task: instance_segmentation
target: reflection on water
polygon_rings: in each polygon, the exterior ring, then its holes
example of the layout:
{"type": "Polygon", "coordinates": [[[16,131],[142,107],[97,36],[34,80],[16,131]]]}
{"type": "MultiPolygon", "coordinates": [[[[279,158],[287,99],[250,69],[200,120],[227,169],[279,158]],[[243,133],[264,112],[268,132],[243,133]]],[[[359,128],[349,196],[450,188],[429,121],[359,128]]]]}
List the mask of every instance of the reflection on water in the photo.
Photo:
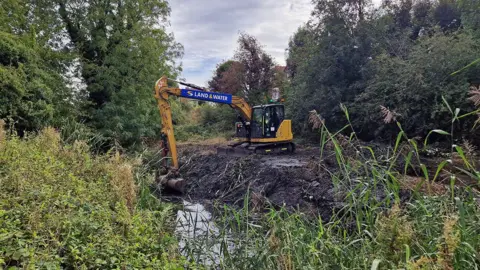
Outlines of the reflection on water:
{"type": "Polygon", "coordinates": [[[234,249],[234,245],[228,235],[221,235],[219,228],[214,223],[212,219],[212,214],[205,209],[203,205],[199,204],[193,204],[183,200],[184,209],[177,212],[176,228],[175,232],[179,238],[179,245],[181,253],[188,258],[195,260],[198,264],[215,265],[220,264],[223,255],[225,251],[231,251],[234,249]]]}
{"type": "Polygon", "coordinates": [[[268,166],[272,168],[295,167],[301,167],[306,165],[306,162],[304,162],[294,158],[277,158],[275,159],[264,159],[263,162],[268,166]]]}

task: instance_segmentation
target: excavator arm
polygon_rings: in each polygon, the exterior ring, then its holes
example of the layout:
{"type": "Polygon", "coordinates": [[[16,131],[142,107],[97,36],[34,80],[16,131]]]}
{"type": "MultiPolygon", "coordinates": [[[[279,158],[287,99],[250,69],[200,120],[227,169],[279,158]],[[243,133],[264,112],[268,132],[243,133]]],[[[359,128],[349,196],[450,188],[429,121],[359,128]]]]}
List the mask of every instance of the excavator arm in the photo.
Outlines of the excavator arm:
{"type": "MultiPolygon", "coordinates": [[[[228,94],[195,90],[191,89],[185,89],[168,87],[168,78],[164,76],[155,83],[155,97],[157,100],[162,122],[162,141],[168,145],[163,145],[166,156],[170,153],[174,170],[179,168],[176,144],[173,127],[171,108],[167,98],[171,95],[191,99],[207,101],[216,103],[227,104],[238,111],[246,122],[250,122],[252,115],[252,107],[241,97],[235,96],[228,94]]],[[[200,89],[200,87],[195,87],[200,89]]]]}

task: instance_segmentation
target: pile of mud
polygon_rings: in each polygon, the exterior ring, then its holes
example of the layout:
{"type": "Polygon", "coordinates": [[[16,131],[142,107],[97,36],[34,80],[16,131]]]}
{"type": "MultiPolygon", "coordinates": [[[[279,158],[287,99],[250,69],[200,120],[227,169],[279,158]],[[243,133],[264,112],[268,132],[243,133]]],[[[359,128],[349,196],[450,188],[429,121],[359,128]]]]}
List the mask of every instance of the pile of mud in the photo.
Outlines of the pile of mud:
{"type": "MultiPolygon", "coordinates": [[[[297,150],[294,154],[282,155],[277,154],[269,155],[252,155],[241,157],[218,155],[214,145],[206,145],[191,144],[179,146],[180,166],[180,176],[185,179],[186,185],[185,192],[180,198],[190,202],[203,204],[208,207],[216,205],[220,206],[224,204],[241,207],[245,204],[247,198],[250,209],[261,211],[267,207],[279,208],[283,207],[289,210],[298,210],[312,216],[321,215],[323,220],[328,220],[333,212],[345,206],[346,192],[352,191],[361,192],[361,190],[346,186],[361,182],[368,186],[372,176],[363,174],[361,170],[349,176],[354,180],[349,183],[344,183],[343,191],[334,188],[332,178],[339,170],[333,149],[326,150],[321,161],[319,147],[307,147],[297,146],[297,150]]],[[[393,165],[393,170],[403,172],[407,166],[406,175],[399,175],[398,181],[400,189],[398,195],[402,204],[411,197],[412,191],[435,195],[445,194],[448,190],[447,186],[452,170],[451,165],[447,164],[439,175],[436,181],[427,186],[422,170],[418,164],[405,165],[405,160],[402,155],[393,165]]],[[[388,146],[374,145],[373,149],[379,158],[378,165],[387,168],[392,166],[387,158],[390,150],[388,146]]],[[[438,174],[437,166],[442,160],[434,157],[420,156],[420,164],[427,164],[428,175],[438,174]]],[[[344,149],[344,156],[358,163],[365,159],[358,159],[358,154],[366,157],[370,154],[365,148],[365,153],[361,153],[346,145],[344,149]]],[[[371,195],[381,201],[387,197],[393,197],[391,193],[386,194],[382,183],[375,183],[375,189],[371,195]]],[[[456,174],[461,183],[471,183],[474,179],[468,179],[468,175],[456,174]]]]}
{"type": "MultiPolygon", "coordinates": [[[[186,146],[180,148],[181,164],[180,173],[186,181],[186,190],[185,195],[189,201],[200,202],[207,205],[220,204],[227,204],[241,207],[248,193],[250,206],[259,210],[266,206],[283,207],[292,210],[296,209],[303,212],[328,218],[333,210],[342,204],[334,199],[333,187],[330,175],[325,168],[319,168],[318,149],[298,149],[294,155],[252,155],[244,157],[217,155],[213,147],[203,146],[186,146]]],[[[328,171],[334,171],[335,167],[333,162],[328,171]]]]}

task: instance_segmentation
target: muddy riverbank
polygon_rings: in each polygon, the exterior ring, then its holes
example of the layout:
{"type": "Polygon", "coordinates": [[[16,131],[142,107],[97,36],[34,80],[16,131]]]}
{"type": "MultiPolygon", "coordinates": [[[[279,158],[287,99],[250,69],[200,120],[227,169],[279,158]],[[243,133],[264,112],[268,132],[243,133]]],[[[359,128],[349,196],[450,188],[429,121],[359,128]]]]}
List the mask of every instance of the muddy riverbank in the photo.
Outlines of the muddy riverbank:
{"type": "Polygon", "coordinates": [[[198,202],[208,207],[226,204],[240,207],[244,206],[244,199],[249,195],[249,203],[253,211],[260,211],[268,206],[277,208],[284,207],[290,210],[299,210],[314,215],[320,215],[326,218],[331,215],[332,209],[342,206],[341,200],[337,200],[334,195],[331,174],[336,171],[336,167],[334,157],[328,157],[321,162],[319,158],[319,149],[312,147],[299,147],[293,155],[253,155],[242,157],[217,155],[215,146],[205,145],[181,145],[179,150],[180,162],[180,175],[186,180],[186,188],[182,198],[191,202],[198,202]]]}

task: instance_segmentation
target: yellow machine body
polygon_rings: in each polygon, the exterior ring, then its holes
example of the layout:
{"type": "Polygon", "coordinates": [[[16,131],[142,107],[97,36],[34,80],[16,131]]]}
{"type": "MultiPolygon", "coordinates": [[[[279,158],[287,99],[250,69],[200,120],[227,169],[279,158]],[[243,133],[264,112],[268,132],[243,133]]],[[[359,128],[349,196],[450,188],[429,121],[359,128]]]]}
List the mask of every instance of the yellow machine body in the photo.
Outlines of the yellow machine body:
{"type": "MultiPolygon", "coordinates": [[[[164,150],[164,155],[170,156],[174,170],[179,168],[176,143],[173,126],[171,108],[168,99],[169,95],[190,99],[203,100],[211,102],[227,104],[234,109],[238,111],[242,119],[242,123],[237,123],[237,143],[233,144],[232,147],[239,146],[243,144],[243,148],[255,151],[260,149],[264,152],[271,152],[276,149],[293,151],[294,148],[291,120],[283,119],[283,105],[277,105],[271,104],[252,107],[241,97],[220,93],[204,91],[201,87],[195,87],[195,89],[183,89],[176,87],[168,87],[168,78],[164,76],[155,83],[155,97],[158,103],[158,107],[162,121],[162,142],[164,150]],[[273,118],[277,121],[277,125],[272,125],[270,122],[273,118]],[[261,118],[261,122],[255,120],[254,114],[261,118]],[[254,132],[250,132],[251,126],[255,127],[254,132]],[[273,115],[269,115],[269,109],[273,115]],[[277,117],[279,113],[282,117],[277,117]],[[201,88],[202,91],[196,90],[201,88]],[[266,126],[269,122],[270,126],[266,126]]],[[[187,83],[179,83],[189,86],[195,86],[187,83]]]]}

